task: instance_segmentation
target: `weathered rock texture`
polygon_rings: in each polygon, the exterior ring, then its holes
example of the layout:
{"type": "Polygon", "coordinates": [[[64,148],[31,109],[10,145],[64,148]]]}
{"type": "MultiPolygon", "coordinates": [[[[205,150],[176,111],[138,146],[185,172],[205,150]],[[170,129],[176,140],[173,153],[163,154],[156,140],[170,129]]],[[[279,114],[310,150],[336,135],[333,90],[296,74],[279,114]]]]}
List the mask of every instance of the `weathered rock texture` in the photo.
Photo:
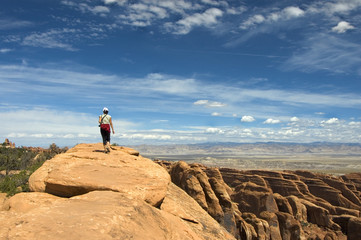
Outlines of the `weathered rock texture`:
{"type": "Polygon", "coordinates": [[[110,154],[105,154],[101,151],[103,144],[80,144],[67,152],[59,155],[48,161],[31,176],[29,180],[30,189],[34,192],[26,193],[21,193],[3,201],[4,197],[0,198],[0,239],[19,240],[25,239],[82,240],[125,239],[146,240],[176,240],[190,239],[194,240],[219,239],[236,239],[214,219],[193,199],[182,190],[171,182],[170,176],[165,169],[148,159],[144,158],[135,150],[116,146],[110,154]]]}
{"type": "Polygon", "coordinates": [[[242,171],[224,168],[220,169],[206,167],[199,164],[188,164],[182,161],[173,163],[162,161],[156,161],[170,173],[172,182],[184,190],[197,201],[199,205],[238,239],[252,240],[256,239],[273,240],[319,239],[332,240],[361,240],[361,220],[360,216],[361,206],[361,173],[354,173],[339,177],[302,171],[268,171],[256,170],[242,171]]]}

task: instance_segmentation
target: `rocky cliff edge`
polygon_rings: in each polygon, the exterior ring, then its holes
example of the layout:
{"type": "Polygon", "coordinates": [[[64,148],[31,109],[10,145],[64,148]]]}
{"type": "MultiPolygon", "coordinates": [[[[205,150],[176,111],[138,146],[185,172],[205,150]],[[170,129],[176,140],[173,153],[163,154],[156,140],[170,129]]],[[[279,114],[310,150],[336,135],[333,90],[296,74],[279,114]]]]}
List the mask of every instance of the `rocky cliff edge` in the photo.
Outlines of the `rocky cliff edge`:
{"type": "Polygon", "coordinates": [[[207,167],[197,163],[189,164],[183,161],[176,162],[156,161],[162,166],[167,169],[173,182],[196,200],[199,204],[204,209],[238,239],[255,240],[361,240],[361,220],[360,216],[361,204],[361,173],[355,173],[338,176],[301,171],[234,170],[236,169],[207,167]]]}
{"type": "Polygon", "coordinates": [[[24,239],[81,240],[104,239],[160,240],[165,239],[170,240],[191,239],[195,240],[218,239],[236,239],[213,218],[191,197],[173,183],[168,172],[163,168],[149,159],[140,156],[138,152],[132,149],[123,147],[114,147],[110,154],[104,154],[102,150],[102,144],[79,144],[65,153],[59,155],[48,161],[31,176],[29,180],[31,192],[18,194],[8,199],[0,195],[0,239],[24,239]]]}

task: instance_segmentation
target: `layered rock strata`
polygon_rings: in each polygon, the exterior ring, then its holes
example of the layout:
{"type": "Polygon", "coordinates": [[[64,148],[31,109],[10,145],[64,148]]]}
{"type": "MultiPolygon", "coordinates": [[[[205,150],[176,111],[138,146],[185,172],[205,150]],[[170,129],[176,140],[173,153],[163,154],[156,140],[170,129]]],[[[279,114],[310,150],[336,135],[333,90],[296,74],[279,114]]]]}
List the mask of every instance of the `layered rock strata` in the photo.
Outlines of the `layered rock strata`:
{"type": "Polygon", "coordinates": [[[199,205],[238,239],[271,239],[294,240],[298,239],[357,240],[361,239],[359,231],[360,227],[361,194],[360,189],[361,173],[350,174],[340,177],[303,171],[266,171],[256,170],[242,171],[224,168],[212,168],[197,164],[188,164],[182,161],[173,163],[162,161],[156,161],[169,171],[172,182],[184,190],[197,201],[199,205]]]}

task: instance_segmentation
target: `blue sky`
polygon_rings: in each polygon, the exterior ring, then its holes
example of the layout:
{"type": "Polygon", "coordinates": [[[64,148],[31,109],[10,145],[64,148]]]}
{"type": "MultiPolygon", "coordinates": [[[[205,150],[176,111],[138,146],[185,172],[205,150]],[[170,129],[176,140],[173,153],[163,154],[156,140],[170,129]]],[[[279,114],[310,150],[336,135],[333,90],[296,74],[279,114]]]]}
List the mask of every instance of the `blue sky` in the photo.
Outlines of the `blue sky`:
{"type": "Polygon", "coordinates": [[[358,143],[361,139],[361,82],[361,40],[360,22],[361,0],[305,1],[287,1],[145,0],[2,0],[0,11],[0,118],[2,123],[0,137],[9,139],[19,145],[46,146],[53,142],[61,146],[71,146],[77,143],[101,141],[97,121],[103,107],[108,107],[113,118],[116,134],[112,136],[112,141],[122,145],[218,142],[313,142],[317,141],[358,143]]]}

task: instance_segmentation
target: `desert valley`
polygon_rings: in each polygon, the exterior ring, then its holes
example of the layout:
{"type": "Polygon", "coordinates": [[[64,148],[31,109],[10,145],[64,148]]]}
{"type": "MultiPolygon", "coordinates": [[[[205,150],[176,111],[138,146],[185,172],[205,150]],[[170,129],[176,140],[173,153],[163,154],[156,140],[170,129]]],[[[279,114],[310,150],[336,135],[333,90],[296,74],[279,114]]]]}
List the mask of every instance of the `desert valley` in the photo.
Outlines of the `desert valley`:
{"type": "Polygon", "coordinates": [[[361,172],[361,144],[313,143],[304,144],[294,143],[245,143],[241,144],[235,143],[217,143],[215,144],[200,144],[178,145],[145,145],[133,146],[144,155],[152,159],[175,161],[183,160],[189,163],[200,163],[208,166],[232,168],[242,170],[262,169],[265,170],[306,170],[315,172],[335,174],[336,175],[355,172],[361,172]]]}

